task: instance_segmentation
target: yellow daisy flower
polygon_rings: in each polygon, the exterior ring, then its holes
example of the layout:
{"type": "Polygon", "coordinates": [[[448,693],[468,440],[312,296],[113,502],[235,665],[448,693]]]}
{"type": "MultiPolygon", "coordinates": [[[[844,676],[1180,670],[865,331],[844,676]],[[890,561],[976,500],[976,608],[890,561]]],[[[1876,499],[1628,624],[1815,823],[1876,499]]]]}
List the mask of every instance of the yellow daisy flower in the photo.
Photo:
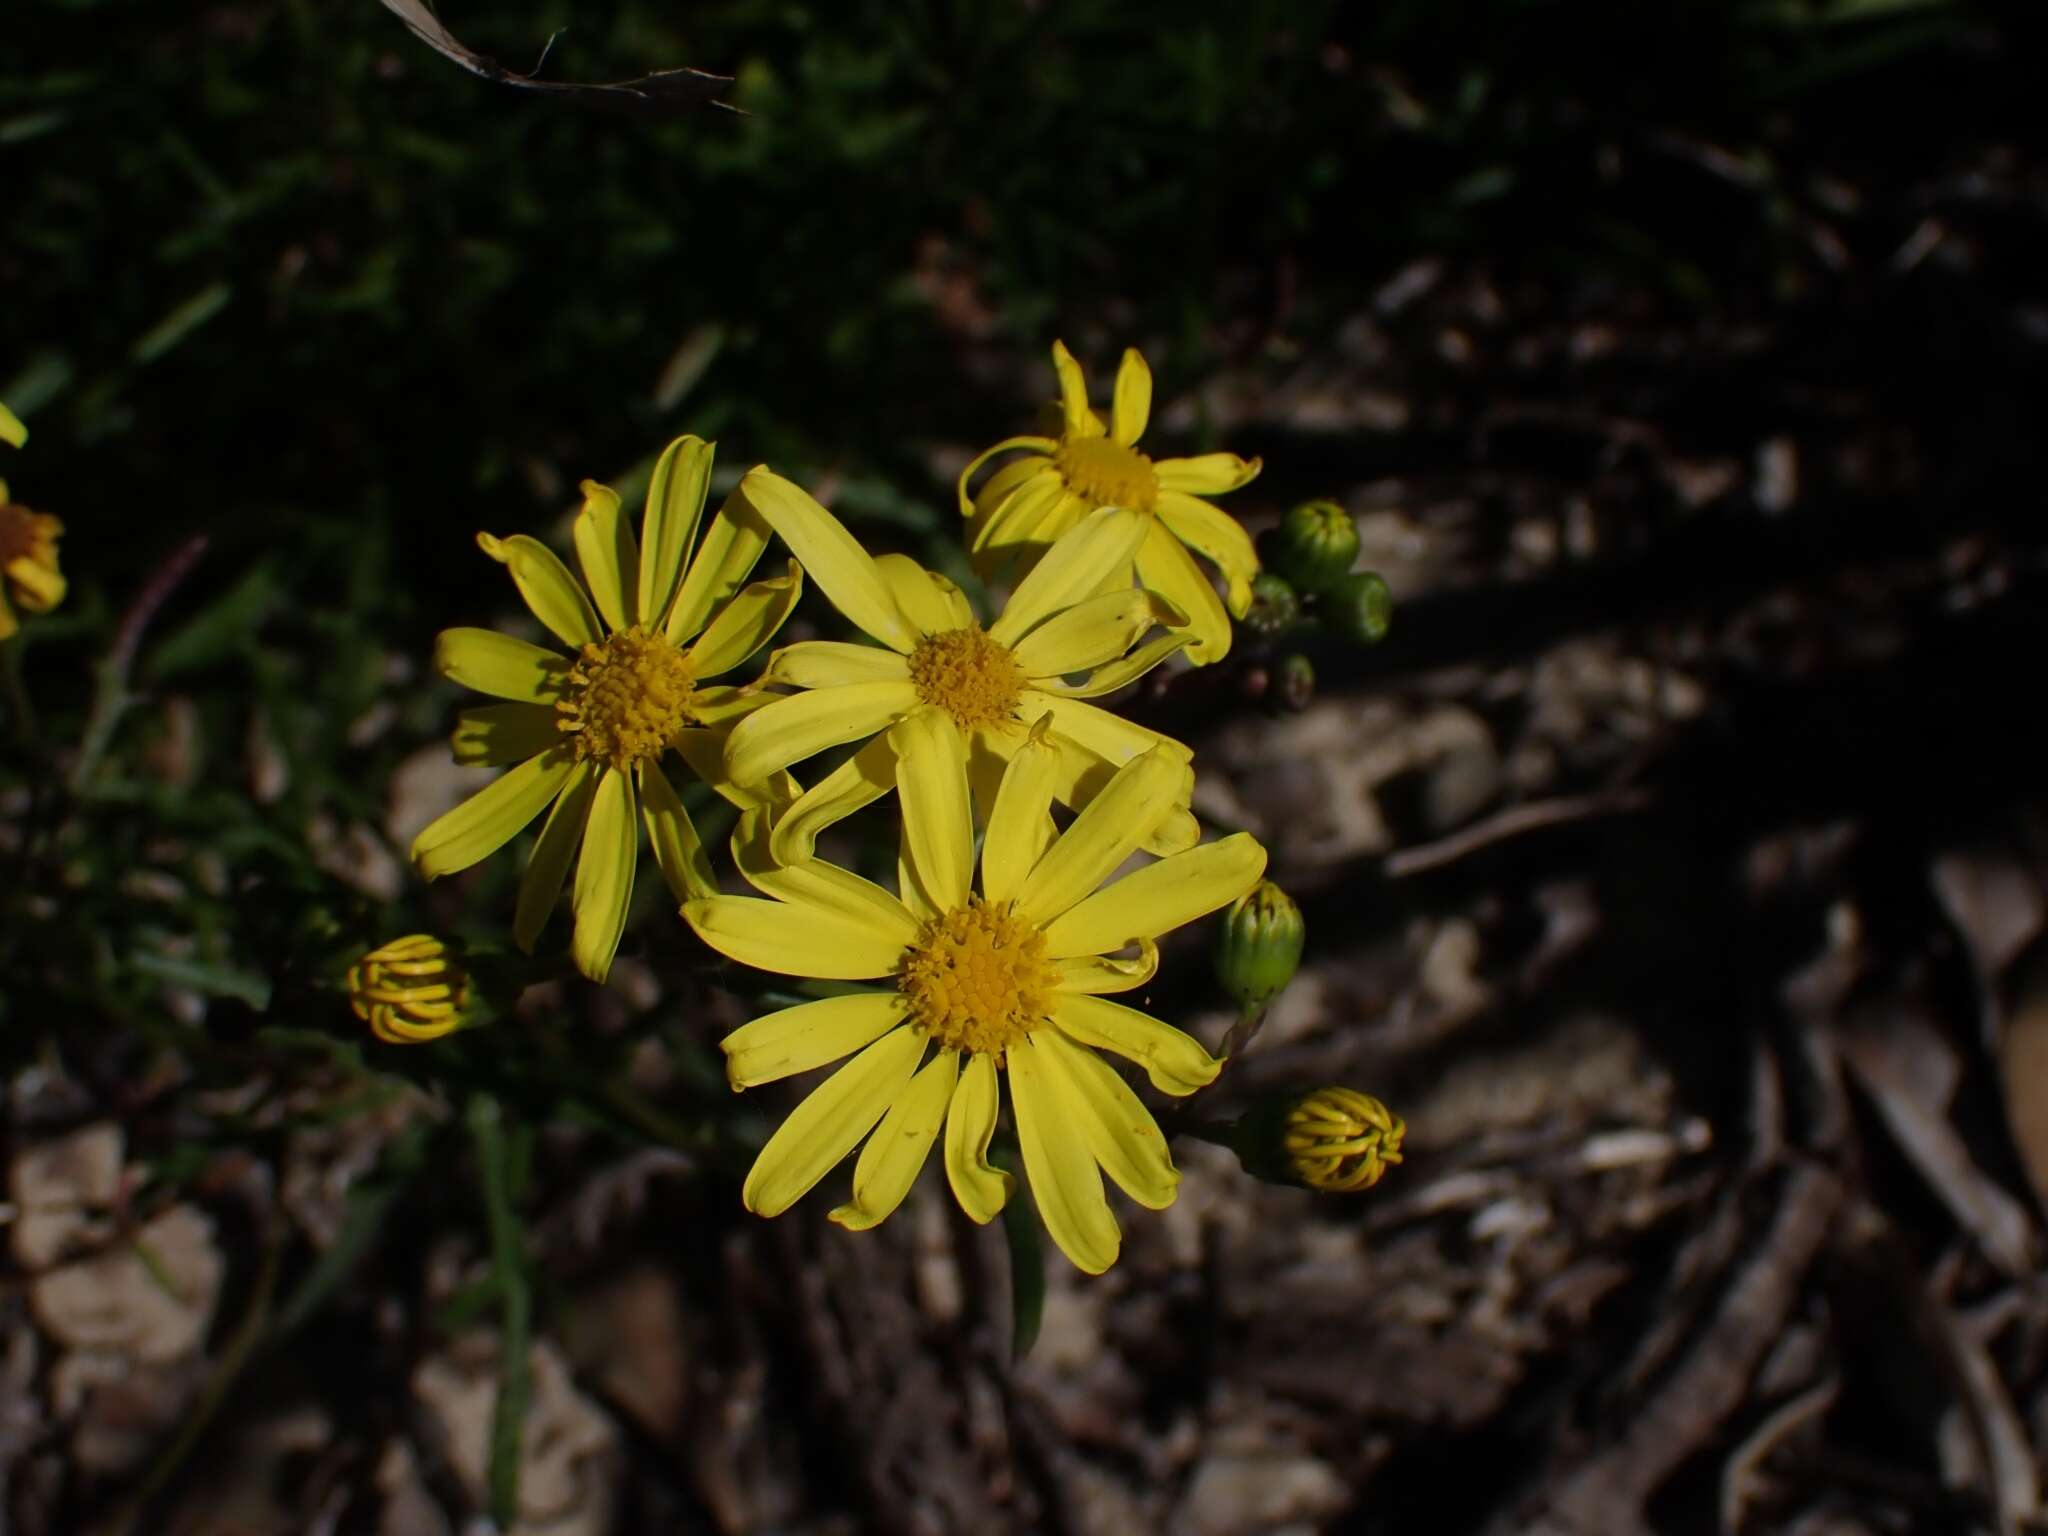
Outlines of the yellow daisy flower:
{"type": "MultiPolygon", "coordinates": [[[[532,537],[478,535],[483,550],[506,565],[533,615],[570,649],[566,655],[481,628],[451,628],[438,637],[435,663],[446,677],[506,702],[465,711],[452,741],[458,762],[517,766],[418,834],[411,857],[430,880],[465,868],[492,854],[552,804],[520,884],[514,938],[530,953],[581,845],[572,892],[574,962],[591,980],[604,981],[623,929],[638,855],[635,809],[643,813],[659,866],[678,901],[717,889],[701,842],[659,758],[672,746],[699,776],[743,806],[756,802],[726,784],[721,759],[730,723],[767,699],[737,687],[703,685],[747,661],[775,634],[801,595],[801,573],[793,560],[786,576],[741,587],[765,549],[769,531],[744,505],[728,501],[697,536],[712,464],[712,445],[687,435],[671,445],[655,467],[637,542],[611,489],[587,480],[573,536],[588,593],[551,551],[532,537]]],[[[786,797],[794,787],[783,778],[767,788],[786,797]]]]}
{"type": "Polygon", "coordinates": [[[986,1157],[999,1114],[999,1073],[1005,1073],[1026,1175],[1049,1234],[1079,1269],[1099,1274],[1117,1260],[1121,1233],[1104,1195],[1102,1172],[1148,1209],[1171,1204],[1179,1179],[1158,1124],[1097,1048],[1138,1063],[1161,1092],[1185,1096],[1213,1080],[1220,1065],[1192,1036],[1104,996],[1142,986],[1157,970],[1156,937],[1235,900],[1260,879],[1266,851],[1246,833],[1187,850],[1103,885],[1168,812],[1185,765],[1175,753],[1156,747],[1125,764],[1061,835],[1048,822],[1061,762],[1043,721],[1011,757],[982,846],[978,892],[967,780],[938,713],[909,714],[890,731],[898,750],[905,848],[901,896],[823,861],[777,866],[762,844],[763,811],[745,817],[734,849],[744,875],[768,898],[718,895],[685,902],[684,917],[711,948],[764,971],[835,980],[893,979],[894,987],[805,1003],[750,1022],[723,1040],[730,1082],[739,1090],[853,1057],[797,1106],[760,1152],[742,1188],[746,1207],[765,1217],[787,1210],[864,1139],[848,1201],[830,1217],[854,1231],[877,1225],[902,1201],[943,1128],[946,1175],[963,1210],[985,1224],[1006,1205],[1011,1183],[986,1157]]]}
{"type": "Polygon", "coordinates": [[[1108,509],[1076,525],[1017,588],[1000,617],[984,631],[958,586],[903,556],[870,557],[843,525],[801,488],[761,467],[742,480],[738,493],[777,531],[833,606],[881,647],[826,641],[801,642],[775,651],[762,681],[800,691],[767,702],[732,729],[725,764],[735,783],[749,785],[828,748],[872,737],[853,757],[798,797],[774,830],[774,854],[785,863],[809,858],[819,831],[890,791],[899,775],[889,727],[908,718],[930,716],[966,767],[980,819],[986,820],[1003,767],[1026,738],[1028,722],[1048,713],[1059,765],[1055,797],[1071,807],[1083,804],[1119,766],[1161,746],[1183,766],[1172,813],[1159,825],[1157,852],[1191,846],[1200,830],[1186,808],[1193,781],[1191,753],[1180,745],[1087,702],[1136,680],[1187,642],[1183,614],[1155,593],[1129,588],[1098,594],[1103,569],[1126,563],[1146,530],[1138,514],[1108,509]],[[1138,644],[1158,625],[1168,632],[1138,644]]]}
{"type": "Polygon", "coordinates": [[[1152,392],[1150,369],[1136,349],[1126,349],[1116,378],[1108,428],[1089,404],[1082,370],[1061,341],[1052,350],[1061,389],[1063,428],[1060,437],[1019,436],[1003,440],[976,457],[961,474],[958,486],[961,514],[972,518],[971,539],[977,569],[991,576],[1036,561],[1050,544],[1099,507],[1118,506],[1143,515],[1146,529],[1132,561],[1138,583],[1160,593],[1190,616],[1189,658],[1199,665],[1222,659],[1231,645],[1231,616],[1243,617],[1251,604],[1251,583],[1260,567],[1252,542],[1237,521],[1201,497],[1237,490],[1257,476],[1262,463],[1224,452],[1156,462],[1135,448],[1148,422],[1152,392]],[[991,457],[1019,449],[1025,455],[1003,466],[971,497],[968,484],[991,457]],[[1226,581],[1228,611],[1188,551],[1193,550],[1218,567],[1226,581]]]}
{"type": "MultiPolygon", "coordinates": [[[[15,609],[33,613],[48,612],[61,602],[67,589],[59,565],[57,542],[64,529],[60,519],[11,503],[6,482],[0,479],[0,641],[12,636],[20,629],[15,609]]],[[[26,443],[27,429],[4,405],[0,405],[0,439],[18,448],[26,443]]]]}

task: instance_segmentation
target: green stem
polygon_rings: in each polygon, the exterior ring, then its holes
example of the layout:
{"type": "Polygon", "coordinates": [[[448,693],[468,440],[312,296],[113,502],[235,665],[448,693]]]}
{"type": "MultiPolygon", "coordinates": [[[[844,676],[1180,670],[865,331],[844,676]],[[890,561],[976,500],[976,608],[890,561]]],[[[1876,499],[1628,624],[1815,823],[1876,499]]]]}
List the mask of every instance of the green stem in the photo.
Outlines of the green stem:
{"type": "Polygon", "coordinates": [[[529,1354],[532,1322],[532,1298],[522,1233],[514,1203],[511,1170],[514,1155],[498,1101],[480,1092],[471,1098],[466,1116],[477,1152],[485,1199],[494,1268],[502,1302],[499,1388],[494,1408],[489,1459],[490,1517],[500,1529],[509,1529],[517,1518],[523,1427],[531,1390],[529,1354]]]}

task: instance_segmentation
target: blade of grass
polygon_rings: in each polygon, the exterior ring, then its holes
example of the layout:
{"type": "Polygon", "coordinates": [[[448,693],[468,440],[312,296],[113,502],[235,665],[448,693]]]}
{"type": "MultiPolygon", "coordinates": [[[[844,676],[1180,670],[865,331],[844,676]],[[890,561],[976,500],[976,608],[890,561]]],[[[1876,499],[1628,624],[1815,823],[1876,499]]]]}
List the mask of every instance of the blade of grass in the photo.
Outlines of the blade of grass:
{"type": "Polygon", "coordinates": [[[515,1191],[521,1181],[523,1136],[507,1129],[500,1103],[481,1092],[470,1099],[467,1120],[476,1149],[484,1191],[494,1270],[501,1301],[500,1379],[491,1432],[489,1464],[490,1517],[500,1529],[510,1529],[517,1516],[523,1427],[531,1390],[529,1358],[533,1303],[522,1230],[515,1207],[515,1191]]]}

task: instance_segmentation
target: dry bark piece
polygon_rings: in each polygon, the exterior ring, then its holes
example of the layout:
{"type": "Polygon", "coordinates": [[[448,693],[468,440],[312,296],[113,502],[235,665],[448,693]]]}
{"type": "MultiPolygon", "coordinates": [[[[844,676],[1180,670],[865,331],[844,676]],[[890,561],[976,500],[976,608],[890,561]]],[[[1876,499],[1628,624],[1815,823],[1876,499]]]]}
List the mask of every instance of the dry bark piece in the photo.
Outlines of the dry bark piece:
{"type": "Polygon", "coordinates": [[[101,1122],[27,1148],[17,1155],[10,1170],[10,1196],[19,1213],[12,1224],[11,1245],[15,1261],[26,1271],[46,1269],[70,1251],[102,1242],[111,1231],[111,1224],[97,1214],[113,1204],[120,1186],[124,1145],[121,1129],[113,1122],[101,1122]]]}
{"type": "MultiPolygon", "coordinates": [[[[518,1521],[507,1536],[602,1536],[611,1529],[618,1488],[619,1436],[609,1418],[574,1386],[564,1360],[551,1343],[539,1341],[531,1349],[532,1392],[523,1428],[518,1521]]],[[[413,1390],[437,1430],[449,1462],[472,1502],[481,1509],[488,1501],[491,1428],[498,1387],[495,1341],[479,1333],[424,1361],[413,1375],[413,1390]]]]}
{"type": "Polygon", "coordinates": [[[30,1305],[39,1324],[66,1348],[116,1353],[143,1362],[168,1362],[195,1350],[203,1339],[217,1300],[226,1264],[214,1240],[211,1220],[194,1208],[180,1205],[151,1220],[130,1239],[83,1260],[42,1273],[30,1286],[30,1305]]]}

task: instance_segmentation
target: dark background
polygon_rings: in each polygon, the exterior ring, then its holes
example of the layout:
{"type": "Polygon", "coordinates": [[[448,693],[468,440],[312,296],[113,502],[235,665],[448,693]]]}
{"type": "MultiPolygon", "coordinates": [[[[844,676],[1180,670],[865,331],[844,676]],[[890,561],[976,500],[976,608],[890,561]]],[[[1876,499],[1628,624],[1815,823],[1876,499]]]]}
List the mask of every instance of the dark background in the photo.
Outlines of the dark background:
{"type": "MultiPolygon", "coordinates": [[[[11,710],[0,788],[9,1153],[118,1123],[130,1166],[110,1241],[171,1210],[203,1210],[219,1266],[201,1347],[67,1397],[68,1333],[17,1246],[1,1312],[0,1491],[19,1530],[445,1532],[480,1506],[497,1308],[482,1192],[510,1177],[545,1364],[524,1490],[534,1531],[1925,1532],[2038,1530],[2048,1351],[2039,1203],[2048,1167],[2048,969],[2042,965],[2042,434],[2048,355],[2048,171],[2035,14],[1939,0],[1399,3],[447,4],[453,33],[513,67],[598,82],[686,64],[735,76],[727,102],[661,121],[593,112],[463,74],[370,0],[208,5],[17,0],[0,26],[0,391],[34,433],[0,468],[22,501],[64,517],[70,598],[15,649],[35,728],[11,710]],[[1151,451],[1262,454],[1266,473],[1228,505],[1255,529],[1304,496],[1341,499],[1396,595],[1394,632],[1372,651],[1306,632],[1132,701],[1198,749],[1205,820],[1258,832],[1310,916],[1309,964],[1211,1109],[1341,1080],[1382,1095],[1411,1122],[1408,1163],[1352,1201],[1252,1184],[1215,1148],[1176,1145],[1188,1178],[1172,1213],[1129,1213],[1125,1260],[1100,1282],[1053,1264],[1043,1337],[1012,1366],[1006,1248],[927,1199],[856,1239],[806,1205],[771,1226],[738,1212],[734,1174],[779,1107],[725,1094],[709,1042],[740,1015],[649,879],[614,987],[543,986],[492,1029],[414,1053],[367,1046],[328,985],[333,957],[415,927],[504,929],[514,859],[427,893],[399,867],[408,833],[453,790],[432,774],[455,694],[424,669],[436,629],[509,616],[512,596],[474,531],[559,533],[585,475],[634,492],[673,434],[719,439],[720,485],[762,460],[814,487],[868,540],[961,573],[951,476],[1049,400],[1055,336],[1105,390],[1121,348],[1141,346],[1159,380],[1151,451]],[[195,534],[208,540],[111,686],[119,618],[195,534]],[[1321,679],[1306,712],[1273,716],[1256,696],[1273,662],[1298,649],[1321,679]],[[514,1123],[508,1176],[465,1131],[464,1103],[487,1091],[514,1123]]],[[[1226,1023],[1195,937],[1170,959],[1159,1002],[1213,1044],[1226,1023]]]]}

